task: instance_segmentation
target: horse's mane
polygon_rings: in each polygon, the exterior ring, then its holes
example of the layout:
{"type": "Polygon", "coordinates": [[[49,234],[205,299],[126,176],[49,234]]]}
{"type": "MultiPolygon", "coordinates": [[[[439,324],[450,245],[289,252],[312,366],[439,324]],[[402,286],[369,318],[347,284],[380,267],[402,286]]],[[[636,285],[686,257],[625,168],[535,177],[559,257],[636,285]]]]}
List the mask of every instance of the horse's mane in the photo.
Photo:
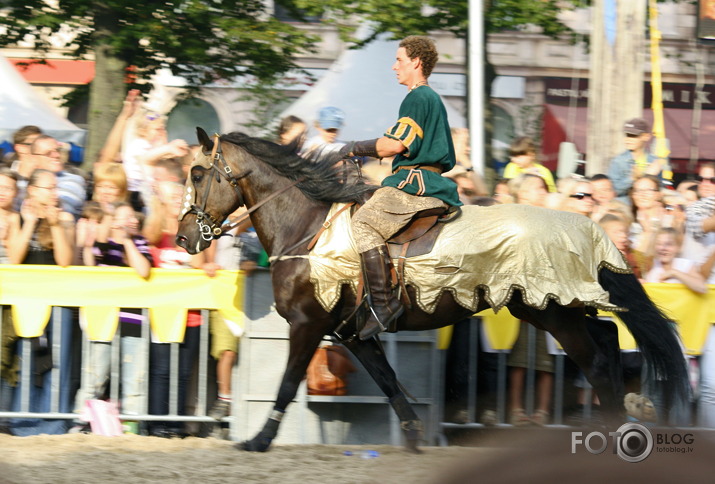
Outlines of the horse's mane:
{"type": "Polygon", "coordinates": [[[285,146],[263,139],[251,137],[241,132],[233,132],[221,136],[222,139],[240,147],[250,154],[266,163],[281,175],[292,180],[303,179],[297,186],[305,195],[314,200],[328,202],[364,202],[367,194],[379,187],[367,184],[361,179],[356,181],[349,177],[347,182],[344,181],[344,169],[337,163],[343,158],[337,153],[319,154],[305,159],[296,153],[293,145],[285,146]]]}

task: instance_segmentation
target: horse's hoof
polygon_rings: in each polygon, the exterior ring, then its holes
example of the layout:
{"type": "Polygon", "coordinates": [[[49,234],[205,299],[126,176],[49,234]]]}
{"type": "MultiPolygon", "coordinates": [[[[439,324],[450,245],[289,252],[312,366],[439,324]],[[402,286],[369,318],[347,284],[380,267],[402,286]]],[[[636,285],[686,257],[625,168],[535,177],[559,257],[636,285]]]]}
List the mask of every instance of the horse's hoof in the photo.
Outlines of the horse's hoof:
{"type": "Polygon", "coordinates": [[[407,440],[405,446],[406,451],[416,454],[422,454],[423,452],[418,446],[418,444],[419,440],[407,440]]]}
{"type": "Polygon", "coordinates": [[[253,439],[247,441],[241,442],[234,445],[235,449],[251,452],[265,452],[270,448],[270,443],[263,442],[253,439]]]}

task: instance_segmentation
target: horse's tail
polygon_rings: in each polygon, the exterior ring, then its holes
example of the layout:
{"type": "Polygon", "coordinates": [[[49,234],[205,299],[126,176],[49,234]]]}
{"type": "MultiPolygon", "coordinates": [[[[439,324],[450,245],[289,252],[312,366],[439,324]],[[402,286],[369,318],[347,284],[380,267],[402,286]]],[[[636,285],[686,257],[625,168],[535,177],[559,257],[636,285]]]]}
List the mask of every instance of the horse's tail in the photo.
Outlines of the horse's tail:
{"type": "Polygon", "coordinates": [[[609,293],[611,303],[629,310],[625,312],[619,312],[618,315],[632,334],[641,352],[648,376],[657,379],[671,405],[688,402],[690,392],[688,372],[676,327],[650,299],[634,274],[620,274],[603,267],[599,273],[599,282],[609,293]]]}

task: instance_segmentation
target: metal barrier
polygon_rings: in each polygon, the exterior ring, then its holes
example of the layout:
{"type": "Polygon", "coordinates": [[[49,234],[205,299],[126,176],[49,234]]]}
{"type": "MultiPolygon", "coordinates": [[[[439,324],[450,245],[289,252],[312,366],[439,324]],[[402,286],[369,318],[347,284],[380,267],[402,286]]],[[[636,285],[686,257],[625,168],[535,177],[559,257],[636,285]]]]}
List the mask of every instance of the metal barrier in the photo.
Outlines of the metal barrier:
{"type": "MultiPolygon", "coordinates": [[[[31,338],[18,338],[20,362],[18,387],[14,389],[4,384],[0,389],[0,401],[8,401],[6,392],[20,392],[13,397],[19,404],[18,410],[0,409],[0,418],[17,419],[53,419],[75,421],[80,419],[80,409],[73,393],[62,387],[61,382],[67,382],[67,372],[71,372],[71,362],[64,360],[67,330],[62,329],[63,323],[75,326],[75,322],[62,317],[63,308],[55,307],[49,328],[52,360],[52,366],[43,378],[49,378],[49,409],[42,411],[34,410],[41,402],[30,402],[34,376],[31,338]]],[[[199,330],[199,348],[196,362],[195,382],[195,404],[187,402],[187,408],[193,408],[192,415],[179,415],[178,409],[179,379],[179,343],[164,343],[170,345],[169,398],[169,412],[165,415],[149,414],[148,399],[150,382],[147,376],[142,383],[140,413],[125,414],[120,410],[119,418],[123,421],[154,422],[162,421],[210,423],[217,424],[216,420],[206,415],[213,399],[208,378],[209,372],[209,310],[202,310],[202,323],[199,330]]],[[[108,392],[110,401],[121,402],[121,336],[118,330],[109,345],[111,353],[108,392]]],[[[81,352],[75,352],[72,357],[80,356],[82,381],[88,377],[91,344],[85,332],[82,337],[81,352]]],[[[142,324],[140,350],[149,355],[151,339],[149,325],[142,324]]],[[[142,374],[149,376],[150,372],[150,358],[143,358],[142,374]]],[[[200,430],[204,435],[215,428],[211,427],[200,430]]],[[[227,416],[224,421],[231,422],[232,418],[227,416]]],[[[0,347],[0,354],[8,349],[0,347]]],[[[1,311],[9,309],[0,307],[1,311]]],[[[145,309],[144,316],[149,312],[145,309]]]]}
{"type": "Polygon", "coordinates": [[[242,326],[243,277],[241,272],[225,271],[215,278],[208,278],[199,270],[153,270],[149,280],[140,279],[131,269],[39,266],[0,266],[0,305],[0,313],[4,323],[0,330],[0,357],[5,357],[15,347],[4,339],[3,331],[14,330],[17,334],[17,354],[19,358],[19,379],[16,390],[4,379],[0,389],[0,419],[6,426],[12,418],[13,433],[22,435],[22,431],[14,428],[20,419],[38,419],[62,421],[52,433],[63,433],[68,421],[78,420],[79,415],[70,378],[73,367],[72,359],[81,358],[81,381],[88,376],[91,344],[90,339],[106,342],[109,347],[109,399],[115,402],[121,402],[120,384],[122,373],[121,335],[117,328],[117,307],[144,307],[142,314],[152,325],[142,324],[139,351],[148,356],[152,342],[163,342],[169,345],[169,412],[165,415],[149,414],[149,391],[150,357],[143,358],[140,371],[144,376],[138,413],[120,413],[119,419],[146,422],[172,421],[179,422],[218,423],[207,415],[212,384],[208,377],[214,368],[209,366],[210,341],[209,328],[209,310],[217,311],[238,325],[242,326]],[[202,309],[202,323],[197,330],[199,343],[194,374],[196,401],[186,402],[193,415],[179,415],[179,347],[184,338],[186,309],[202,309]],[[81,351],[73,347],[72,334],[77,326],[77,315],[69,316],[70,308],[58,305],[59,301],[67,301],[69,307],[79,308],[87,320],[87,329],[82,331],[81,351]],[[16,319],[12,327],[8,325],[10,305],[16,319]],[[43,352],[46,361],[42,362],[32,356],[43,352]],[[42,386],[35,385],[39,373],[42,373],[42,386]],[[156,301],[155,307],[147,304],[151,299],[156,301]]]}

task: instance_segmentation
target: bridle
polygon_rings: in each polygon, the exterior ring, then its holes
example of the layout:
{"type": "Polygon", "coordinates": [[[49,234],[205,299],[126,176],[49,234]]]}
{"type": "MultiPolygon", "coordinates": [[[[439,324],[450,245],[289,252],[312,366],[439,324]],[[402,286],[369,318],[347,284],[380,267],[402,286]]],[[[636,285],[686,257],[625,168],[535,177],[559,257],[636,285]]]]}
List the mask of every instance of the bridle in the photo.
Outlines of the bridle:
{"type": "MultiPolygon", "coordinates": [[[[238,185],[239,180],[249,175],[253,171],[249,169],[242,173],[235,175],[233,171],[224,158],[220,141],[220,137],[217,133],[214,137],[214,142],[212,150],[210,154],[210,163],[208,167],[209,172],[208,181],[204,190],[202,202],[199,205],[198,196],[198,190],[195,194],[193,203],[189,204],[188,199],[184,205],[184,210],[179,220],[183,220],[184,216],[190,213],[196,214],[196,222],[199,227],[199,231],[202,238],[207,241],[220,237],[223,232],[221,225],[222,220],[217,219],[206,211],[206,206],[211,188],[214,178],[218,184],[223,177],[234,189],[238,197],[240,206],[245,204],[244,200],[238,185]]],[[[192,184],[187,184],[187,198],[189,198],[192,190],[192,184]]],[[[204,152],[205,155],[209,153],[204,152]]]]}
{"type": "MultiPolygon", "coordinates": [[[[239,217],[233,220],[228,224],[222,225],[223,219],[218,219],[206,211],[206,206],[212,183],[215,179],[218,184],[223,177],[235,189],[239,202],[239,206],[246,205],[238,184],[239,180],[251,174],[253,170],[249,169],[242,173],[235,175],[224,157],[220,141],[220,135],[215,134],[213,147],[210,155],[209,178],[204,191],[202,204],[198,204],[198,191],[194,196],[194,203],[190,204],[186,200],[184,211],[180,217],[180,221],[189,213],[196,213],[196,221],[202,239],[208,241],[219,238],[223,234],[231,230],[248,218],[250,214],[267,202],[304,180],[304,178],[300,178],[285,186],[254,205],[239,217]]],[[[187,198],[190,197],[191,184],[187,184],[187,198]]]]}

